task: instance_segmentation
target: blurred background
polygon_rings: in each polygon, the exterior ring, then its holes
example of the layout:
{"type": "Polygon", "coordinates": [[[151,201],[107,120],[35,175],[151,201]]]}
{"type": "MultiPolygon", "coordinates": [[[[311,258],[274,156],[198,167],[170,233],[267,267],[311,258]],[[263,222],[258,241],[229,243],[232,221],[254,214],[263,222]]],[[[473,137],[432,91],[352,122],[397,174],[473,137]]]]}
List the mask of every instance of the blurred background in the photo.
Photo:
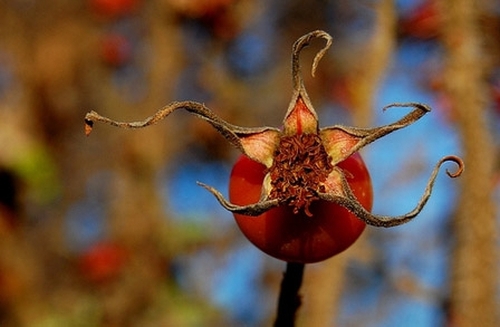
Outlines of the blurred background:
{"type": "MultiPolygon", "coordinates": [[[[452,181],[441,172],[426,208],[414,222],[392,229],[368,228],[357,243],[341,255],[306,268],[298,326],[498,326],[499,291],[498,280],[500,85],[500,2],[484,0],[355,0],[320,1],[236,0],[0,0],[0,326],[62,327],[67,326],[271,326],[274,316],[278,289],[285,264],[260,252],[241,235],[231,215],[219,207],[213,196],[196,185],[196,180],[212,185],[226,194],[231,165],[239,154],[207,124],[181,112],[148,129],[129,131],[99,125],[88,139],[83,132],[83,117],[90,109],[120,121],[141,120],[173,100],[201,101],[226,120],[240,126],[279,126],[291,96],[290,56],[292,43],[301,35],[319,28],[331,34],[335,43],[319,65],[316,79],[305,73],[305,83],[322,125],[344,124],[366,127],[391,123],[404,115],[406,109],[380,110],[392,102],[423,102],[434,110],[418,122],[367,147],[362,153],[374,179],[375,213],[397,215],[413,209],[435,164],[445,154],[462,155],[467,167],[463,177],[452,181]]],[[[301,56],[305,71],[322,42],[317,41],[301,56]]]]}

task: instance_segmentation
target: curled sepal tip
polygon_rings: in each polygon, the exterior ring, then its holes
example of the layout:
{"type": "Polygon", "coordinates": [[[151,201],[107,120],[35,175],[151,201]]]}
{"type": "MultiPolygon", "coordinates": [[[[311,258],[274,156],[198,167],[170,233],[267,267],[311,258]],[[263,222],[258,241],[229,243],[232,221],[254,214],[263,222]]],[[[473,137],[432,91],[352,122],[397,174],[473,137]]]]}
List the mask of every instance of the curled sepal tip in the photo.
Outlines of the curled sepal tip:
{"type": "Polygon", "coordinates": [[[237,214],[241,214],[247,216],[257,216],[262,214],[272,208],[276,207],[280,204],[278,199],[266,200],[262,200],[254,204],[240,206],[240,205],[233,204],[224,198],[222,194],[214,188],[203,183],[197,182],[198,185],[203,187],[215,196],[219,203],[227,210],[237,214]]]}
{"type": "Polygon", "coordinates": [[[342,183],[343,195],[320,193],[319,197],[324,200],[336,203],[344,207],[366,223],[373,226],[380,227],[394,227],[408,222],[417,216],[421,212],[431,195],[433,186],[441,166],[447,162],[454,162],[457,166],[457,170],[451,173],[447,168],[446,172],[449,177],[455,178],[461,175],[465,167],[463,162],[458,156],[447,156],[439,160],[432,172],[422,196],[415,208],[406,214],[398,216],[389,216],[372,214],[364,208],[357,200],[342,174],[342,183]]]}
{"type": "Polygon", "coordinates": [[[447,169],[446,170],[447,175],[451,178],[455,178],[458,177],[463,173],[465,169],[465,165],[463,161],[460,157],[452,155],[444,157],[440,161],[440,163],[443,163],[449,161],[455,162],[457,165],[457,169],[454,173],[449,171],[451,170],[447,169]]]}
{"type": "Polygon", "coordinates": [[[318,65],[320,61],[332,44],[332,38],[329,34],[324,31],[320,30],[316,30],[301,37],[293,44],[292,51],[292,73],[294,85],[294,89],[296,90],[300,88],[302,84],[302,78],[300,74],[300,65],[299,56],[301,51],[304,47],[308,46],[311,40],[315,38],[322,38],[326,40],[325,46],[318,52],[314,58],[311,71],[312,76],[314,77],[318,65]]]}

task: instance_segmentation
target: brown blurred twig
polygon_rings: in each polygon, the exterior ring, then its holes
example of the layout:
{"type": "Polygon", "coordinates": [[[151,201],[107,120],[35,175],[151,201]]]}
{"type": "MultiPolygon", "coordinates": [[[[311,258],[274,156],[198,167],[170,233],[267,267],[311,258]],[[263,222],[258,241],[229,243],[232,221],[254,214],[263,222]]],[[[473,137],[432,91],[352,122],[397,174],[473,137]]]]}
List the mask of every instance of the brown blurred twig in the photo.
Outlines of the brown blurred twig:
{"type": "Polygon", "coordinates": [[[453,223],[456,240],[453,256],[452,267],[451,298],[449,322],[458,327],[480,326],[489,327],[500,326],[497,291],[498,287],[498,253],[497,232],[495,216],[495,206],[493,198],[493,173],[494,151],[491,133],[488,129],[486,114],[487,96],[485,78],[488,56],[482,45],[482,34],[479,27],[480,2],[461,0],[439,1],[443,23],[442,36],[446,51],[445,58],[446,70],[444,76],[444,84],[461,137],[467,171],[463,176],[461,193],[457,208],[457,214],[453,223]]]}

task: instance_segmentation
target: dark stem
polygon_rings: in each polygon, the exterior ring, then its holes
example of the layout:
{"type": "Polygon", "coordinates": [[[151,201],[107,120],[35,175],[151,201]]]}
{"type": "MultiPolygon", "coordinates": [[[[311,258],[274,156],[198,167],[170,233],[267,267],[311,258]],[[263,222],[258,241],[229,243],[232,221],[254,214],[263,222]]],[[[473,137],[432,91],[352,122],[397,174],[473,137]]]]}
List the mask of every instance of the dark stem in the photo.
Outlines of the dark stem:
{"type": "Polygon", "coordinates": [[[281,283],[281,287],[278,301],[277,316],[273,327],[293,327],[295,324],[296,313],[301,304],[301,297],[299,292],[302,282],[305,264],[299,263],[292,263],[288,262],[286,266],[286,272],[285,272],[281,283]]]}

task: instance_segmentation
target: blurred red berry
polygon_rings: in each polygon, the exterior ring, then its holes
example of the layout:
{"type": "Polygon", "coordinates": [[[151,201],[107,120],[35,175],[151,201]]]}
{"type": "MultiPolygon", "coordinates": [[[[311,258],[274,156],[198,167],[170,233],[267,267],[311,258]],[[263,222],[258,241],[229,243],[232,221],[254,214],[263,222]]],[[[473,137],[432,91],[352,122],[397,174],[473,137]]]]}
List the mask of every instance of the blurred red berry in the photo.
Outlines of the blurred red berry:
{"type": "Polygon", "coordinates": [[[141,0],[89,0],[89,4],[92,12],[99,16],[107,18],[115,18],[133,13],[139,6],[141,0]]]}
{"type": "Polygon", "coordinates": [[[103,62],[111,66],[116,67],[123,66],[131,59],[132,55],[132,46],[129,40],[124,36],[120,34],[114,33],[110,33],[103,36],[101,40],[100,51],[103,62]]]}
{"type": "Polygon", "coordinates": [[[438,35],[441,22],[442,19],[439,13],[436,2],[433,0],[426,0],[418,6],[408,15],[401,20],[400,25],[401,32],[405,35],[421,39],[430,39],[435,37],[438,35]]]}
{"type": "Polygon", "coordinates": [[[112,243],[105,242],[101,243],[98,243],[90,247],[79,259],[79,268],[85,279],[97,283],[101,283],[109,281],[119,276],[126,261],[126,251],[121,247],[112,243]]]}
{"type": "Polygon", "coordinates": [[[496,85],[493,85],[491,89],[493,105],[493,107],[498,114],[500,114],[500,84],[496,85]]]}
{"type": "Polygon", "coordinates": [[[238,19],[231,10],[231,5],[235,3],[235,0],[218,0],[196,1],[174,0],[168,0],[168,4],[182,17],[187,19],[199,21],[203,24],[217,37],[221,39],[231,39],[238,33],[239,27],[238,19]]]}

